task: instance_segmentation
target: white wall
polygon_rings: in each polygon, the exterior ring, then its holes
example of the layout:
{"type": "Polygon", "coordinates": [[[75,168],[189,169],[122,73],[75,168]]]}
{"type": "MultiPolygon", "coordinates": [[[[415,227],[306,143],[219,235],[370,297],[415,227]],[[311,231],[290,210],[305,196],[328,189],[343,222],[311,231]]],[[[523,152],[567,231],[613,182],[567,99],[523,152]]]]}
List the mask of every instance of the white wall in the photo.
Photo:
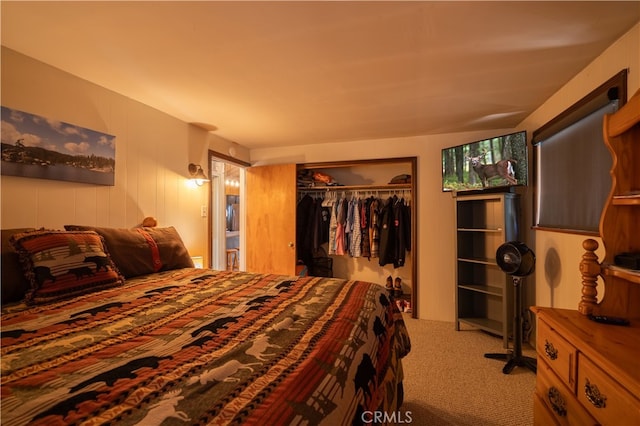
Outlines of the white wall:
{"type": "Polygon", "coordinates": [[[201,163],[206,169],[207,132],[189,125],[149,107],[3,47],[1,105],[110,134],[116,136],[116,159],[115,186],[99,186],[77,183],[7,176],[1,177],[1,228],[28,227],[43,227],[60,229],[66,224],[77,224],[128,228],[140,224],[144,216],[156,216],[160,226],[176,226],[192,254],[205,254],[207,223],[200,215],[200,205],[208,203],[207,187],[192,188],[187,185],[187,166],[189,162],[201,163]]]}

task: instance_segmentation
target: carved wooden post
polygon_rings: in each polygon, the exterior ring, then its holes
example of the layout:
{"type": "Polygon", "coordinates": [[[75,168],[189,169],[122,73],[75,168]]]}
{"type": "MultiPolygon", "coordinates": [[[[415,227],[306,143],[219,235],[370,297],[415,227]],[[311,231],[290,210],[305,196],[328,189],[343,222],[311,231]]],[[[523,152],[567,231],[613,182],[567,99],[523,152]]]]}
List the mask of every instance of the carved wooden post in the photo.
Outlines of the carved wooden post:
{"type": "Polygon", "coordinates": [[[578,310],[581,314],[586,315],[592,314],[594,309],[597,305],[597,279],[601,272],[601,268],[598,261],[598,257],[595,253],[599,246],[598,242],[593,239],[587,239],[583,241],[583,248],[586,250],[582,257],[580,264],[580,270],[582,277],[582,296],[578,306],[578,310]]]}

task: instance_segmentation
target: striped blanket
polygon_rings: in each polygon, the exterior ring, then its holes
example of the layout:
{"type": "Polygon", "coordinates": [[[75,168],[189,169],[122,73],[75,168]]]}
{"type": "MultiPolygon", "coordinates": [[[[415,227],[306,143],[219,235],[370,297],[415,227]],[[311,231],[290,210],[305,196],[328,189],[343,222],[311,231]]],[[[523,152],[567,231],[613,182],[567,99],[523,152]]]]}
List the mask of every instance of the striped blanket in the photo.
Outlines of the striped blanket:
{"type": "Polygon", "coordinates": [[[245,424],[256,425],[320,424],[364,424],[368,418],[364,413],[398,410],[402,372],[401,359],[410,351],[410,342],[402,317],[387,297],[382,286],[366,282],[314,277],[292,277],[188,268],[158,273],[128,280],[124,287],[109,289],[42,306],[5,306],[1,320],[1,417],[3,425],[96,425],[100,424],[135,425],[245,424]]]}

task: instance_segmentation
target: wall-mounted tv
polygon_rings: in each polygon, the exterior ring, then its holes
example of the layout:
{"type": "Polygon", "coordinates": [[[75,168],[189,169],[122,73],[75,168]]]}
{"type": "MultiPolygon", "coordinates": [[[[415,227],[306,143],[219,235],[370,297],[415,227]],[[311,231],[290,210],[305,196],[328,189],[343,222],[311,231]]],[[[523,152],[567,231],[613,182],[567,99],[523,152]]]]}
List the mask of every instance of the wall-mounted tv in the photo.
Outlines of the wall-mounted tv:
{"type": "Polygon", "coordinates": [[[467,143],[442,150],[442,190],[457,192],[467,191],[506,190],[510,187],[527,185],[528,171],[526,130],[513,133],[467,143]]]}

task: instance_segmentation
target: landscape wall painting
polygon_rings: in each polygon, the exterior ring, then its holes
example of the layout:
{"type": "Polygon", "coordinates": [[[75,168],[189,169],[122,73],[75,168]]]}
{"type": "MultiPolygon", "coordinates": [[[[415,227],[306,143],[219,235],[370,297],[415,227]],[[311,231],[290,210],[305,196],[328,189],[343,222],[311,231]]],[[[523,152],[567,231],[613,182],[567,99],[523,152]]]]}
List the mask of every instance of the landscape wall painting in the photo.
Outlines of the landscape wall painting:
{"type": "Polygon", "coordinates": [[[1,174],[5,175],[76,182],[99,185],[115,185],[115,136],[110,135],[63,122],[2,106],[1,111],[1,174]]]}

